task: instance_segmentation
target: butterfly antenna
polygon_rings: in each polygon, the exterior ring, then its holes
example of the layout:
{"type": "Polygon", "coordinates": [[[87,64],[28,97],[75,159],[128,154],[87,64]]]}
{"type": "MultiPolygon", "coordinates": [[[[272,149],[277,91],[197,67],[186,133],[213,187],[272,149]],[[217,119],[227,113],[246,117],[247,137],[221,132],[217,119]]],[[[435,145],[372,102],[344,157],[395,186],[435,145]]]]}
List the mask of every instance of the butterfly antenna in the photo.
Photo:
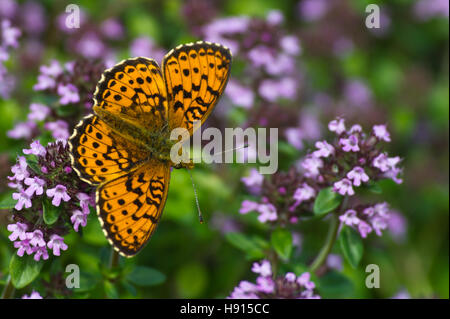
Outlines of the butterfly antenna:
{"type": "Polygon", "coordinates": [[[200,208],[197,193],[196,188],[194,183],[192,174],[190,170],[188,168],[188,173],[189,173],[193,188],[195,197],[195,199],[198,211],[198,212],[199,221],[202,225],[204,221],[203,218],[200,208]]]}
{"type": "Polygon", "coordinates": [[[230,149],[217,153],[213,154],[215,155],[219,155],[232,151],[246,148],[250,145],[247,144],[244,144],[244,145],[234,148],[230,149]]]}

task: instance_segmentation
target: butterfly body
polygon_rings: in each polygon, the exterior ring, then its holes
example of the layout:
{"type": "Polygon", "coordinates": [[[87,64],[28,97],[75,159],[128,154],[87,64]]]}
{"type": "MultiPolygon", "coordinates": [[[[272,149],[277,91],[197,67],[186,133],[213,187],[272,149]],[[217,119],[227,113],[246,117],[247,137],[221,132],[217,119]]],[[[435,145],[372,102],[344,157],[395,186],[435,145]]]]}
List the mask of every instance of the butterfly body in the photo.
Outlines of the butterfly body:
{"type": "Polygon", "coordinates": [[[231,61],[231,54],[229,50],[220,45],[206,42],[198,42],[180,46],[170,51],[164,59],[162,71],[154,60],[142,57],[125,60],[104,72],[94,94],[94,113],[83,119],[75,128],[69,140],[72,166],[82,180],[97,186],[96,197],[96,207],[100,222],[107,238],[117,251],[127,257],[135,255],[147,243],[157,226],[166,201],[170,178],[171,168],[193,168],[193,163],[174,164],[170,159],[170,150],[176,142],[170,139],[171,130],[177,128],[186,128],[192,135],[194,121],[204,121],[212,111],[225,87],[230,73],[231,61]]]}

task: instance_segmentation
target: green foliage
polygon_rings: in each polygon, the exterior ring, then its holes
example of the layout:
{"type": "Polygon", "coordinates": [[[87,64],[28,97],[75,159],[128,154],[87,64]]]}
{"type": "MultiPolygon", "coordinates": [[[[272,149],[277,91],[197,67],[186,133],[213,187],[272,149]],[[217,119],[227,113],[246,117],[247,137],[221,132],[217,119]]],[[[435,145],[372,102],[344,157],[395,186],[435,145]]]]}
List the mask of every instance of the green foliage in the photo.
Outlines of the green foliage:
{"type": "Polygon", "coordinates": [[[166,276],[162,273],[152,268],[144,266],[136,266],[126,277],[127,280],[137,286],[144,286],[142,287],[158,285],[162,283],[166,280],[166,276]]]}
{"type": "Polygon", "coordinates": [[[22,288],[34,281],[39,274],[42,268],[44,263],[41,261],[38,262],[34,260],[32,256],[25,255],[22,257],[20,257],[15,254],[12,258],[9,267],[9,272],[11,276],[12,284],[18,289],[22,288]]]}
{"type": "Polygon", "coordinates": [[[287,260],[290,258],[293,246],[292,241],[292,233],[286,229],[283,229],[279,228],[272,232],[271,237],[271,243],[273,247],[276,252],[283,260],[287,260]]]}
{"type": "Polygon", "coordinates": [[[318,216],[322,216],[327,214],[336,209],[340,204],[342,200],[342,196],[332,190],[332,187],[327,187],[329,188],[322,189],[317,196],[315,200],[313,210],[314,210],[314,214],[318,216]]]}
{"type": "Polygon", "coordinates": [[[344,226],[341,231],[339,238],[339,244],[345,258],[348,262],[353,268],[357,268],[357,267],[360,262],[363,255],[364,247],[362,242],[361,237],[356,231],[349,227],[344,226]]]}

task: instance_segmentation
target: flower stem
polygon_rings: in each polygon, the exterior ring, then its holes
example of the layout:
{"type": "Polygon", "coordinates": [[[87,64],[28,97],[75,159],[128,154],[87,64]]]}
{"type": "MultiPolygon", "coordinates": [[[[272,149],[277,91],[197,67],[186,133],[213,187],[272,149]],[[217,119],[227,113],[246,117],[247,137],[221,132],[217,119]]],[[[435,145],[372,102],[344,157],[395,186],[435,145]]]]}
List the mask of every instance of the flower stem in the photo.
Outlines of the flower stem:
{"type": "Polygon", "coordinates": [[[313,262],[310,267],[310,272],[316,272],[319,268],[325,261],[333,246],[336,240],[339,227],[339,219],[338,214],[332,213],[328,232],[326,240],[324,245],[319,253],[313,262]]]}
{"type": "Polygon", "coordinates": [[[15,288],[12,283],[11,277],[9,274],[7,281],[7,282],[3,290],[1,297],[3,299],[8,299],[13,297],[15,290],[15,288]]]}
{"type": "Polygon", "coordinates": [[[120,256],[118,252],[113,248],[112,249],[110,260],[110,268],[112,269],[117,267],[119,263],[120,256]]]}

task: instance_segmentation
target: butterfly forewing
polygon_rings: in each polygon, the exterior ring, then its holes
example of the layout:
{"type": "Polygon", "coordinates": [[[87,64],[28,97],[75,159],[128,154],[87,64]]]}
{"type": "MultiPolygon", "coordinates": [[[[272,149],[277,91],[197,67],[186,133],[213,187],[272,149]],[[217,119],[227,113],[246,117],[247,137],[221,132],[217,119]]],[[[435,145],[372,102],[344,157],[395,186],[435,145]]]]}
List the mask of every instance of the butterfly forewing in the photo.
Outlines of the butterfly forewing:
{"type": "Polygon", "coordinates": [[[169,102],[168,120],[170,129],[181,127],[188,129],[192,135],[193,121],[199,121],[204,122],[218,101],[219,98],[224,90],[230,74],[231,60],[231,53],[228,49],[218,44],[203,42],[199,42],[191,44],[183,45],[174,49],[165,56],[163,63],[163,72],[167,87],[169,102]]]}
{"type": "Polygon", "coordinates": [[[76,171],[81,179],[91,184],[97,184],[117,177],[124,174],[135,166],[139,162],[145,160],[145,152],[135,145],[130,144],[130,142],[112,130],[104,121],[100,120],[97,116],[89,115],[80,122],[75,128],[73,134],[69,140],[69,146],[71,153],[72,166],[76,171]]]}
{"type": "Polygon", "coordinates": [[[166,88],[159,66],[154,60],[140,57],[137,58],[125,60],[108,70],[104,72],[101,80],[94,95],[95,102],[94,111],[99,115],[105,113],[113,118],[120,117],[121,119],[130,121],[135,125],[150,130],[158,131],[166,124],[167,118],[167,106],[168,108],[166,88]]]}

